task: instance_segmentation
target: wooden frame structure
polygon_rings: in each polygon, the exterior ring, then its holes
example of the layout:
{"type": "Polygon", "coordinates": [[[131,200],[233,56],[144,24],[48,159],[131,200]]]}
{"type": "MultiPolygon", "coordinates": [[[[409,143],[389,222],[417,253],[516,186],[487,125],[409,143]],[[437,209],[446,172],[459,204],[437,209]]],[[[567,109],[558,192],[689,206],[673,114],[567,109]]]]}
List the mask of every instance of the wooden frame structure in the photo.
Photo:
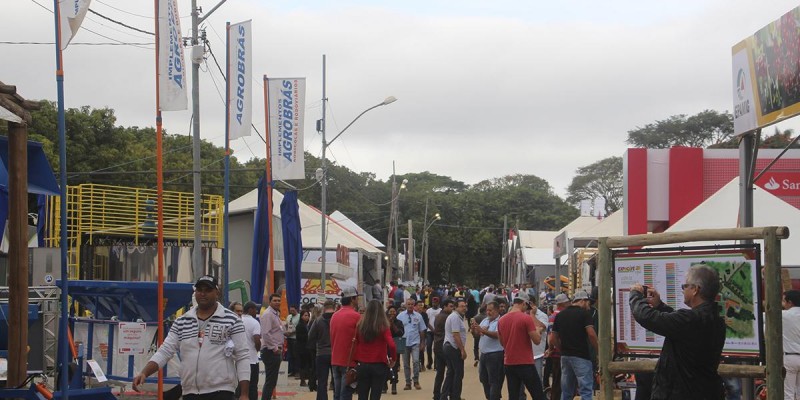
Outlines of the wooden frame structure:
{"type": "Polygon", "coordinates": [[[768,389],[767,400],[779,400],[783,398],[783,352],[781,300],[782,293],[781,278],[781,240],[789,237],[789,229],[785,227],[755,227],[749,228],[711,229],[677,232],[600,238],[597,279],[599,315],[599,345],[598,358],[601,374],[601,399],[612,400],[614,387],[613,373],[653,372],[656,364],[654,360],[625,361],[613,362],[611,318],[613,297],[611,292],[613,264],[612,249],[700,241],[743,240],[763,239],[764,243],[764,261],[763,276],[766,320],[765,331],[766,361],[764,365],[759,366],[720,364],[718,371],[721,376],[732,377],[760,378],[765,377],[768,389]]]}
{"type": "Polygon", "coordinates": [[[27,374],[28,340],[28,270],[27,203],[28,189],[27,156],[28,126],[32,121],[30,111],[39,109],[39,103],[26,100],[16,92],[16,86],[0,83],[0,106],[16,115],[19,119],[15,121],[8,120],[8,150],[9,156],[8,175],[9,181],[8,194],[9,278],[9,311],[8,366],[7,387],[17,387],[25,381],[27,374]]]}

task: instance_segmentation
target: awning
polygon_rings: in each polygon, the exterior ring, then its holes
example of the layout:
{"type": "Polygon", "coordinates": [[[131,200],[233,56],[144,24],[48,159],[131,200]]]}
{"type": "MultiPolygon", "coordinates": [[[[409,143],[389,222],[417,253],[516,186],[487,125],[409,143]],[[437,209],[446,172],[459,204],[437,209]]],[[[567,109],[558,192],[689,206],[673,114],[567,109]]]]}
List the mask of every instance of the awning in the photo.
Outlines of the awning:
{"type": "MultiPolygon", "coordinates": [[[[28,141],[27,147],[28,155],[28,192],[34,194],[57,195],[61,193],[52,169],[43,151],[41,143],[28,141]]],[[[0,136],[0,175],[0,186],[7,188],[9,184],[8,169],[9,158],[8,143],[8,137],[4,136],[0,136]]]]}

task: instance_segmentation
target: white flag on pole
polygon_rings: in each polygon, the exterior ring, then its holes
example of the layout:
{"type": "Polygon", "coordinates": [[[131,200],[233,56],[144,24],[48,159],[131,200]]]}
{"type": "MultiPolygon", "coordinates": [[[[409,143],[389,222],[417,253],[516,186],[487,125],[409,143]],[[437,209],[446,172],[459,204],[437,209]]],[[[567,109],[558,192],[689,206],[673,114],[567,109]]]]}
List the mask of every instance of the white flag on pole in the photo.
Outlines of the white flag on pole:
{"type": "Polygon", "coordinates": [[[234,140],[244,136],[250,136],[252,122],[251,118],[252,112],[251,67],[252,63],[251,20],[229,25],[228,38],[227,72],[228,76],[227,82],[228,92],[228,118],[229,140],[234,140]]]}
{"type": "Polygon", "coordinates": [[[183,47],[178,9],[177,0],[159,0],[159,41],[158,45],[159,57],[158,70],[160,105],[162,111],[186,110],[188,103],[186,89],[186,66],[184,62],[183,47]]]}
{"type": "Polygon", "coordinates": [[[60,15],[61,45],[61,51],[65,50],[77,32],[89,8],[91,0],[59,0],[58,4],[60,15]]]}
{"type": "Polygon", "coordinates": [[[271,150],[272,170],[273,180],[305,179],[303,138],[304,130],[305,96],[306,83],[304,78],[269,78],[268,83],[269,114],[268,118],[271,150]]]}

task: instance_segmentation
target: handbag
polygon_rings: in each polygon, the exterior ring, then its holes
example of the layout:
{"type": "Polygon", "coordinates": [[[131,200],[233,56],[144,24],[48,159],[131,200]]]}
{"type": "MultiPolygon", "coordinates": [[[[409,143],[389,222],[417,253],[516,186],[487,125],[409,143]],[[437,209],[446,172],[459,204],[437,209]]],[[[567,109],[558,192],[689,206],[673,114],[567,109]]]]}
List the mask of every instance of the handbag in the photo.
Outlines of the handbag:
{"type": "Polygon", "coordinates": [[[347,368],[345,374],[345,385],[352,385],[357,382],[358,377],[357,374],[357,370],[351,366],[356,338],[355,335],[352,340],[347,363],[347,368]]]}

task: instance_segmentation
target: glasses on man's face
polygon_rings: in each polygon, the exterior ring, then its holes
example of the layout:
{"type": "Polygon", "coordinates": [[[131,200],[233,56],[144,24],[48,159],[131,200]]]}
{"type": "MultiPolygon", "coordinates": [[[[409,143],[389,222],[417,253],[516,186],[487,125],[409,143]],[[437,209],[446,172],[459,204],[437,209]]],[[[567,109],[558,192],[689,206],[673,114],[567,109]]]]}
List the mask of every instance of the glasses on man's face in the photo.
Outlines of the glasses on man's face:
{"type": "Polygon", "coordinates": [[[686,283],[681,285],[682,290],[684,290],[690,287],[694,287],[697,285],[686,283]]]}

